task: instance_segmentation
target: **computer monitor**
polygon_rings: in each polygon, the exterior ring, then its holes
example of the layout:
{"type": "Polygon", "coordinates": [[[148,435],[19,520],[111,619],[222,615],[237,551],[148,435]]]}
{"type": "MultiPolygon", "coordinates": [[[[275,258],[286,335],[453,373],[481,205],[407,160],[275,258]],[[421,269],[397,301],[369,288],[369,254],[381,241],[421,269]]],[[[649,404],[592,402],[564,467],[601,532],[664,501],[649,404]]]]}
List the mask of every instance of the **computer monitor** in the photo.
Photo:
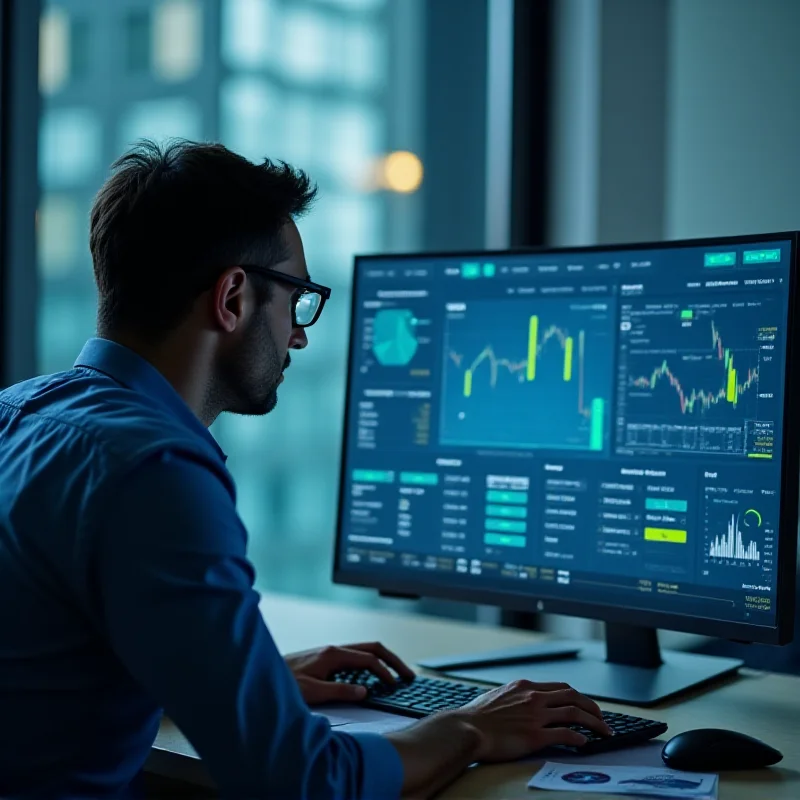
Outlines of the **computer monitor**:
{"type": "Polygon", "coordinates": [[[798,370],[790,367],[798,356],[797,297],[797,233],[568,249],[356,257],[334,578],[339,583],[377,588],[387,594],[446,598],[533,612],[554,612],[606,621],[606,642],[579,644],[577,656],[558,662],[502,663],[454,673],[499,682],[519,677],[565,680],[592,696],[646,705],[736,669],[742,662],[659,650],[657,627],[749,642],[782,644],[791,640],[798,517],[798,370]]]}

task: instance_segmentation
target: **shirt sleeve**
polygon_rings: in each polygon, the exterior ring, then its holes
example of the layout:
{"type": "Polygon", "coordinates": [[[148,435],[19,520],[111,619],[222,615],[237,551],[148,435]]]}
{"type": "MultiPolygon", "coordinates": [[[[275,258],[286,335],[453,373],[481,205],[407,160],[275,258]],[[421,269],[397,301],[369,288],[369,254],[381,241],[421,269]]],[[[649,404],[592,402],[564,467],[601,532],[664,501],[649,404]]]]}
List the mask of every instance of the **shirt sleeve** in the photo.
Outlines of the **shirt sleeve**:
{"type": "Polygon", "coordinates": [[[246,533],[227,489],[218,476],[206,466],[172,453],[148,460],[124,480],[105,512],[94,554],[104,627],[113,649],[135,681],[159,703],[193,744],[225,797],[390,798],[401,796],[403,769],[398,753],[388,740],[375,735],[334,733],[326,719],[310,712],[289,669],[277,649],[258,608],[259,594],[253,589],[254,571],[246,556],[246,533]]]}

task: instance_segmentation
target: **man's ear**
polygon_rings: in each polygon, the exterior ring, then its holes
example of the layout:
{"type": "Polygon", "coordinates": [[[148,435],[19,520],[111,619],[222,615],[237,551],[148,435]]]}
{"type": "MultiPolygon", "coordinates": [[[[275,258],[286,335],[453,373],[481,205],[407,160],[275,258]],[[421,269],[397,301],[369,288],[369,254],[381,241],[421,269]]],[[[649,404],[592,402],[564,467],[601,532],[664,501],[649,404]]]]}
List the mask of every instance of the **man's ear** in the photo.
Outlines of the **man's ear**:
{"type": "Polygon", "coordinates": [[[212,314],[215,324],[224,331],[230,333],[234,332],[241,323],[245,314],[245,299],[246,273],[239,267],[234,267],[227,270],[219,277],[214,286],[211,293],[212,314]]]}

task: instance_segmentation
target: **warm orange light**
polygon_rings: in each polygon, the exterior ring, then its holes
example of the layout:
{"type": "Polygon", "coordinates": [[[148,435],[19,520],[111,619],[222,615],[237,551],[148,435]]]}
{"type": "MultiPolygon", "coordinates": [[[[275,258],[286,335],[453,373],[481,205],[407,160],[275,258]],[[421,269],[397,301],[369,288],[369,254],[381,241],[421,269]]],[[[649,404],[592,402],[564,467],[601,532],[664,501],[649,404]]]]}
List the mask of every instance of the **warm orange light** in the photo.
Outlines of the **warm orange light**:
{"type": "Polygon", "coordinates": [[[384,157],[380,165],[380,182],[383,188],[400,193],[412,193],[418,189],[422,183],[424,171],[422,163],[418,156],[409,151],[395,151],[384,157]]]}

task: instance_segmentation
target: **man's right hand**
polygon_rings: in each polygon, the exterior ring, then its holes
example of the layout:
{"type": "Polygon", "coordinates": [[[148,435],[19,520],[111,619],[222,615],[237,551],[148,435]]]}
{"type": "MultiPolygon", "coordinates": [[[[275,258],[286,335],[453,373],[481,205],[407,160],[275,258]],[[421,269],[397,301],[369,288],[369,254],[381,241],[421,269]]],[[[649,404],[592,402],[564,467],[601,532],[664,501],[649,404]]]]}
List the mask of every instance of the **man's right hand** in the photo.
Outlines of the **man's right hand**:
{"type": "Polygon", "coordinates": [[[586,739],[567,726],[578,725],[610,736],[610,730],[602,719],[600,710],[594,702],[564,683],[534,683],[522,680],[488,691],[466,706],[433,715],[408,728],[386,735],[397,749],[403,763],[405,777],[403,795],[418,798],[431,797],[475,762],[512,761],[552,745],[580,746],[586,739]]]}
{"type": "Polygon", "coordinates": [[[572,730],[567,726],[576,725],[593,730],[602,735],[610,735],[611,731],[603,720],[600,709],[595,702],[564,683],[537,683],[521,680],[489,691],[455,712],[463,716],[478,732],[480,740],[474,760],[484,762],[509,761],[526,756],[545,747],[556,745],[581,746],[586,740],[584,736],[572,730]]]}

